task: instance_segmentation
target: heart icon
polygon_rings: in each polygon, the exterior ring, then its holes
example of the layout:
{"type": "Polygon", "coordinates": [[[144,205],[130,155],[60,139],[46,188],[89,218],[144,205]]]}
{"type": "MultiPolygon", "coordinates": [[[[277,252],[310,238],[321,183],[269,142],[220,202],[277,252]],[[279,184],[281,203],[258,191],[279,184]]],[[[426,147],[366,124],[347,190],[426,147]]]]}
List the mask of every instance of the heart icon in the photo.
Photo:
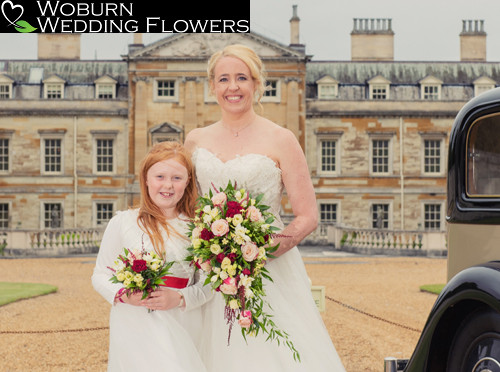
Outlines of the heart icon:
{"type": "Polygon", "coordinates": [[[10,24],[16,27],[19,27],[14,23],[16,22],[20,19],[24,11],[23,7],[20,5],[14,5],[11,0],[6,0],[2,2],[1,10],[3,15],[10,24]],[[10,9],[6,8],[6,5],[10,5],[10,9]],[[6,10],[7,10],[7,14],[6,15],[6,10]],[[17,14],[17,19],[16,17],[17,14]]]}

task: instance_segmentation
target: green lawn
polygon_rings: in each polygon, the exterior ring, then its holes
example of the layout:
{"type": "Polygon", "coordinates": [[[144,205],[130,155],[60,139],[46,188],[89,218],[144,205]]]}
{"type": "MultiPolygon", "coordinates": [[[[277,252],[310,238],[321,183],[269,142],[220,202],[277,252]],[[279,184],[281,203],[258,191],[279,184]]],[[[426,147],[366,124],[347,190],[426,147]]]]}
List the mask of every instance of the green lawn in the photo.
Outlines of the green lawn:
{"type": "Polygon", "coordinates": [[[53,293],[57,291],[57,287],[52,285],[45,284],[31,283],[22,283],[0,282],[0,306],[20,300],[48,294],[53,293]]]}
{"type": "Polygon", "coordinates": [[[428,292],[435,294],[439,294],[442,290],[445,285],[446,284],[429,284],[425,285],[422,285],[420,288],[421,291],[428,292]]]}

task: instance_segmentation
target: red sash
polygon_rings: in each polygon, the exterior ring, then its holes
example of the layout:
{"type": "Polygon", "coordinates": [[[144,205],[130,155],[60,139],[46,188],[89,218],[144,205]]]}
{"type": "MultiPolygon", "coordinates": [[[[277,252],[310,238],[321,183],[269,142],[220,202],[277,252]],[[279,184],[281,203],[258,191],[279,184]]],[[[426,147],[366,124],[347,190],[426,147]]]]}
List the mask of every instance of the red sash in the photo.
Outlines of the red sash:
{"type": "Polygon", "coordinates": [[[163,279],[165,283],[160,286],[181,289],[186,287],[189,281],[189,279],[187,278],[183,278],[171,276],[165,276],[161,278],[163,279]]]}

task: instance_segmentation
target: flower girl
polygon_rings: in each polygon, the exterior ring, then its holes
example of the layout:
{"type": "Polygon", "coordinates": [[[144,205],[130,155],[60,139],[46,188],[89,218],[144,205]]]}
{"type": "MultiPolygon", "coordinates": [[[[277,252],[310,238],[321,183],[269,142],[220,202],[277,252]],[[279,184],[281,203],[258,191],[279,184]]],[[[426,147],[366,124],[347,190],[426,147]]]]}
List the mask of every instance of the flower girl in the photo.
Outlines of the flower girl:
{"type": "MultiPolygon", "coordinates": [[[[198,349],[202,326],[201,306],[212,296],[209,286],[203,286],[204,280],[185,259],[188,254],[186,248],[190,243],[186,237],[187,225],[194,212],[197,193],[191,160],[180,143],[173,142],[162,142],[151,149],[142,162],[139,175],[141,198],[139,208],[118,212],[109,222],[103,236],[92,278],[93,287],[111,304],[108,367],[108,371],[147,371],[158,370],[186,372],[193,371],[202,372],[206,369],[200,359],[198,349]],[[125,250],[131,261],[138,257],[159,257],[172,265],[167,276],[163,277],[164,284],[144,297],[142,291],[128,290],[124,283],[112,279],[120,262],[119,257],[125,250]]],[[[139,274],[129,279],[127,284],[141,284],[145,279],[139,274]]],[[[148,270],[147,258],[141,265],[134,265],[141,270],[148,270]]]]}

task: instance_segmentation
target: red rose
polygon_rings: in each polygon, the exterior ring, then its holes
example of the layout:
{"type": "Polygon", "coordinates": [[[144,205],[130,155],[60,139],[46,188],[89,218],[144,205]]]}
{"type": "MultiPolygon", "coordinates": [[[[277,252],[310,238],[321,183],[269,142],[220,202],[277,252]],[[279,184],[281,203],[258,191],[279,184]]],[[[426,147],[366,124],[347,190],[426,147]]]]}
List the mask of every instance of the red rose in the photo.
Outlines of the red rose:
{"type": "Polygon", "coordinates": [[[231,218],[235,216],[236,214],[240,214],[243,209],[243,208],[238,202],[232,201],[228,201],[227,204],[228,209],[227,210],[226,214],[226,218],[231,217],[231,218]]]}
{"type": "Polygon", "coordinates": [[[207,241],[208,241],[214,238],[214,234],[209,230],[205,228],[201,231],[200,238],[207,241]]]}
{"type": "Polygon", "coordinates": [[[234,263],[236,259],[236,254],[234,253],[230,253],[226,256],[231,260],[231,263],[234,263]]]}
{"type": "Polygon", "coordinates": [[[219,253],[216,258],[217,262],[222,263],[222,262],[225,257],[226,256],[222,253],[219,253]]]}
{"type": "Polygon", "coordinates": [[[147,265],[145,260],[134,260],[132,267],[132,270],[135,272],[139,273],[143,271],[147,270],[147,265]]]}

